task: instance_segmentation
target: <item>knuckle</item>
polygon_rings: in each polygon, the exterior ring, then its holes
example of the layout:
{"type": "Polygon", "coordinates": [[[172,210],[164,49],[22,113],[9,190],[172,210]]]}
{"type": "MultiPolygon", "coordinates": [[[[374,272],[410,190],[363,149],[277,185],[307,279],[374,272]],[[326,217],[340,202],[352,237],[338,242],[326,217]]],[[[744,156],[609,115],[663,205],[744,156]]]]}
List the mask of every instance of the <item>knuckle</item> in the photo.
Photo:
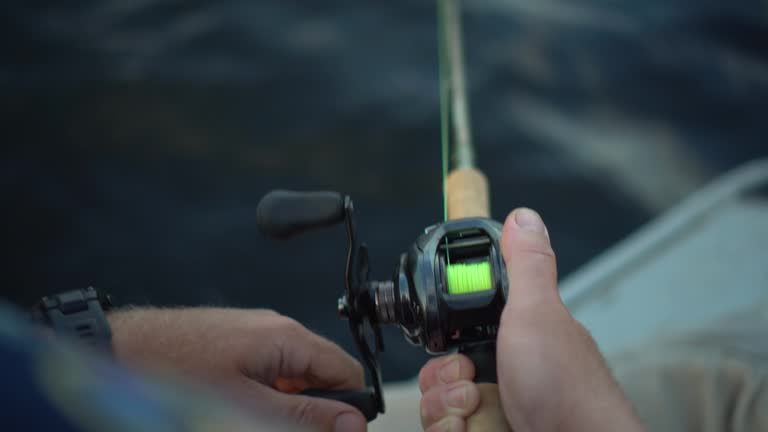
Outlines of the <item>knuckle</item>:
{"type": "Polygon", "coordinates": [[[457,386],[454,385],[437,385],[425,392],[420,401],[420,412],[423,425],[425,428],[434,423],[439,421],[444,418],[453,414],[462,415],[466,414],[461,407],[453,408],[447,399],[449,391],[457,386]]]}
{"type": "Polygon", "coordinates": [[[420,370],[418,378],[419,387],[422,393],[424,393],[437,383],[437,376],[439,367],[445,363],[447,358],[451,356],[440,356],[429,360],[420,370]]]}
{"type": "Polygon", "coordinates": [[[313,425],[316,421],[313,408],[313,403],[310,399],[306,398],[301,398],[297,403],[293,404],[291,408],[290,417],[294,419],[299,425],[313,425]]]}
{"type": "Polygon", "coordinates": [[[238,310],[238,316],[242,325],[242,330],[249,332],[256,330],[273,329],[281,322],[284,317],[275,311],[267,309],[257,309],[253,310],[238,310]]]}
{"type": "Polygon", "coordinates": [[[554,250],[548,242],[530,241],[525,244],[520,250],[521,253],[532,256],[538,257],[543,260],[554,261],[556,260],[556,255],[554,250]]]}
{"type": "Polygon", "coordinates": [[[476,399],[478,395],[476,386],[471,382],[467,380],[463,380],[453,385],[445,387],[441,395],[441,400],[443,412],[447,414],[460,415],[466,415],[473,411],[476,399]]]}
{"type": "Polygon", "coordinates": [[[546,275],[557,269],[557,260],[554,252],[550,246],[540,248],[536,247],[531,247],[520,250],[516,258],[518,260],[515,267],[523,266],[528,270],[527,274],[535,274],[546,275]]]}
{"type": "Polygon", "coordinates": [[[304,328],[299,322],[292,318],[280,315],[278,316],[277,328],[283,333],[289,335],[297,335],[303,332],[304,328]]]}
{"type": "Polygon", "coordinates": [[[511,237],[501,240],[506,242],[507,246],[503,250],[505,259],[509,260],[519,259],[524,256],[526,257],[533,256],[541,257],[547,260],[556,260],[556,255],[548,238],[544,235],[540,235],[536,233],[526,232],[514,232],[511,237]]]}

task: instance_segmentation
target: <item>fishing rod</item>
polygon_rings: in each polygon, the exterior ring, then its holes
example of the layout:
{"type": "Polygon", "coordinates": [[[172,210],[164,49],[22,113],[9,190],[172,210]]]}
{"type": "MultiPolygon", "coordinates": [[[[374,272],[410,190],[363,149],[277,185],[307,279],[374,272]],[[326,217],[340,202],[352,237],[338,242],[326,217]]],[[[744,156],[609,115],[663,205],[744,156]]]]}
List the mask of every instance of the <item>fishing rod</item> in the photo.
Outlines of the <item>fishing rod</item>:
{"type": "Polygon", "coordinates": [[[338,301],[338,313],[348,321],[353,338],[370,377],[371,386],[362,391],[306,390],[302,394],[342,401],[358,408],[369,421],[385,411],[378,355],[384,348],[380,325],[398,325],[407,340],[433,354],[440,354],[456,349],[474,361],[482,405],[468,421],[468,429],[474,431],[501,431],[509,429],[500,406],[496,373],[496,341],[501,313],[506,302],[508,290],[506,272],[500,244],[502,225],[490,218],[488,181],[475,164],[466,92],[458,0],[437,0],[440,77],[441,137],[444,208],[444,220],[424,229],[407,251],[400,255],[392,279],[380,281],[370,279],[367,247],[358,237],[353,201],[350,197],[337,192],[298,192],[279,190],[268,193],[260,202],[257,211],[257,222],[262,233],[274,238],[287,239],[315,229],[345,223],[348,246],[345,276],[345,291],[338,301]]]}
{"type": "MultiPolygon", "coordinates": [[[[444,216],[446,221],[467,219],[478,221],[490,221],[497,229],[489,234],[496,243],[496,248],[488,251],[488,256],[497,262],[501,270],[494,274],[493,286],[498,297],[495,309],[488,311],[493,324],[493,336],[482,338],[459,345],[458,350],[473,361],[476,371],[475,381],[480,393],[480,406],[467,421],[467,430],[473,432],[512,430],[507,423],[501,404],[497,382],[496,353],[496,334],[502,310],[507,299],[508,291],[505,264],[500,250],[501,225],[490,219],[489,185],[486,177],[475,165],[475,154],[472,138],[465,74],[462,31],[459,0],[437,0],[438,16],[438,44],[440,71],[441,129],[444,199],[444,216]],[[453,166],[450,165],[449,153],[453,154],[453,166]]],[[[473,263],[459,271],[470,273],[479,273],[487,277],[489,271],[473,263]]],[[[489,284],[470,280],[469,292],[484,293],[489,284]]],[[[452,281],[450,277],[447,282],[448,293],[457,291],[451,288],[452,281]]],[[[479,308],[472,313],[486,313],[479,308]]],[[[448,271],[457,266],[449,265],[448,271]]]]}

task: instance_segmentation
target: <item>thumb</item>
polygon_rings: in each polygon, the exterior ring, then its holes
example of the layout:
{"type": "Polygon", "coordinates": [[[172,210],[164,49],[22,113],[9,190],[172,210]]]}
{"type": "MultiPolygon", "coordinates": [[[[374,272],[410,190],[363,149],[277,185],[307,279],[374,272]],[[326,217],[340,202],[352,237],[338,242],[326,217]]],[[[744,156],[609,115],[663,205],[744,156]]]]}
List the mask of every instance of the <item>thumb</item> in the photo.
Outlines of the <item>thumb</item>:
{"type": "Polygon", "coordinates": [[[561,303],[557,287],[557,277],[556,260],[545,225],[538,213],[528,208],[519,208],[509,214],[503,227],[501,242],[502,252],[506,265],[509,289],[507,306],[526,308],[552,302],[561,303]]]}
{"type": "Polygon", "coordinates": [[[271,398],[271,402],[276,405],[282,417],[313,430],[332,432],[362,432],[367,430],[367,423],[364,417],[356,408],[341,402],[327,399],[291,394],[287,394],[275,391],[271,398]]]}

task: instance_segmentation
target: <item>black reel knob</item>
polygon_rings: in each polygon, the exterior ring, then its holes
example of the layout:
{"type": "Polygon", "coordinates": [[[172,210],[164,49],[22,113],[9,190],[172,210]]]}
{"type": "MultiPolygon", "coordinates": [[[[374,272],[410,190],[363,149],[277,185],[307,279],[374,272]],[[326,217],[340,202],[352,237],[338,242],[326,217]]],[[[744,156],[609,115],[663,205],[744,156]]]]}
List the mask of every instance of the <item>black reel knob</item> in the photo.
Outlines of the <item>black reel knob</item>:
{"type": "Polygon", "coordinates": [[[345,197],[337,192],[322,191],[310,192],[301,192],[282,190],[275,190],[270,192],[261,199],[257,208],[257,226],[263,234],[273,238],[282,239],[290,238],[310,230],[336,225],[344,221],[346,216],[345,207],[345,197]]]}

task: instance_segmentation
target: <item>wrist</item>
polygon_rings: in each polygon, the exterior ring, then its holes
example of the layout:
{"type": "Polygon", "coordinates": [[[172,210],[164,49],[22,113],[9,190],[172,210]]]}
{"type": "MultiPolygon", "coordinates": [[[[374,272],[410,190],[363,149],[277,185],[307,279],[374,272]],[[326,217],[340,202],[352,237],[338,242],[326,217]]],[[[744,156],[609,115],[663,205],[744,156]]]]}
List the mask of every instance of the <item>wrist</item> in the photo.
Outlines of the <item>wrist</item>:
{"type": "MultiPolygon", "coordinates": [[[[155,308],[147,307],[123,306],[122,307],[113,309],[106,314],[106,318],[112,330],[112,341],[113,351],[116,359],[122,362],[132,363],[141,357],[141,354],[151,349],[152,339],[150,338],[152,330],[148,330],[153,326],[149,324],[152,313],[155,308]]],[[[160,328],[155,328],[153,332],[158,332],[160,328]]]]}

